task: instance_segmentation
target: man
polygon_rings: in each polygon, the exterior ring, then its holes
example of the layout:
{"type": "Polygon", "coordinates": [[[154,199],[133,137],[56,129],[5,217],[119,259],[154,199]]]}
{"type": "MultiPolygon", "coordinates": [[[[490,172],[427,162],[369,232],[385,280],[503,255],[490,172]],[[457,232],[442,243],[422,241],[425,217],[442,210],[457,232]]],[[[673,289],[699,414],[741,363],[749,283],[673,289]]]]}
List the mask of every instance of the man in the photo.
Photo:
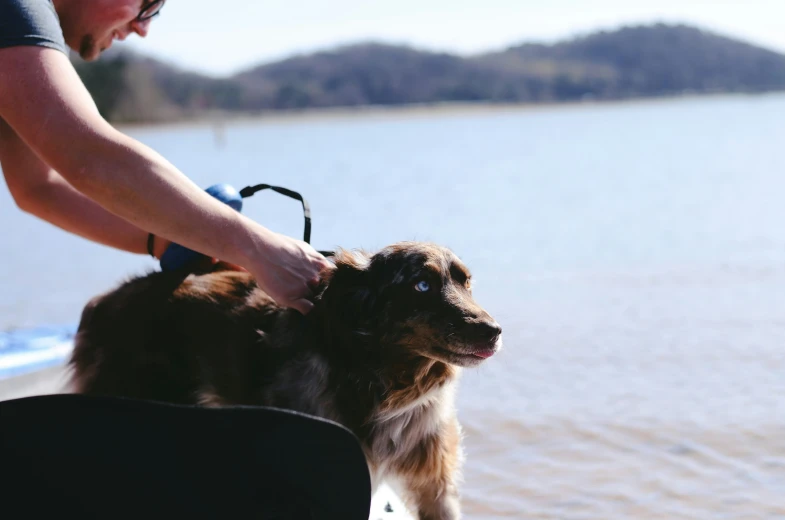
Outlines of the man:
{"type": "Polygon", "coordinates": [[[132,33],[146,37],[152,20],[164,6],[165,0],[0,0],[0,162],[7,186],[19,207],[65,230],[102,244],[135,253],[147,252],[150,233],[154,236],[152,255],[160,258],[170,241],[247,269],[267,293],[282,305],[307,313],[311,308],[311,286],[318,281],[318,272],[330,264],[308,244],[270,231],[209,196],[156,152],[113,128],[100,115],[94,103],[68,59],[66,45],[88,60],[94,60],[116,40],[123,40],[132,33]]]}

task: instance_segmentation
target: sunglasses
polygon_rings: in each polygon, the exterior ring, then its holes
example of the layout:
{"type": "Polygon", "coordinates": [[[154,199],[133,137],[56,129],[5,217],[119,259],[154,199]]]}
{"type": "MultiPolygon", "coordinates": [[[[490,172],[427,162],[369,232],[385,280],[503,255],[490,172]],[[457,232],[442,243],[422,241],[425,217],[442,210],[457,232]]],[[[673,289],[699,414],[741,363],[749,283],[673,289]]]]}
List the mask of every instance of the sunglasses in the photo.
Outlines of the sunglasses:
{"type": "Polygon", "coordinates": [[[159,14],[166,0],[153,0],[144,4],[139,14],[136,19],[140,23],[150,20],[159,14]]]}

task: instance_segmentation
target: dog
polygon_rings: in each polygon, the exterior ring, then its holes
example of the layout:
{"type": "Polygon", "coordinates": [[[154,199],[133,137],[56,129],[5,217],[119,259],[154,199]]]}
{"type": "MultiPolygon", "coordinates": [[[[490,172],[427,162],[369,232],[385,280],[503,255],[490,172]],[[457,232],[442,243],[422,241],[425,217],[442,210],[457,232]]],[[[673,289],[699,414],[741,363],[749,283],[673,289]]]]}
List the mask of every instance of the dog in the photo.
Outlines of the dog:
{"type": "Polygon", "coordinates": [[[315,293],[313,310],[307,315],[277,305],[246,272],[221,270],[196,273],[156,272],[127,281],[117,289],[93,299],[83,310],[70,363],[74,392],[208,406],[251,405],[285,408],[341,423],[357,436],[365,453],[374,491],[385,479],[397,486],[412,513],[419,519],[453,520],[460,517],[459,482],[462,461],[461,430],[455,413],[455,391],[461,369],[480,365],[502,348],[501,327],[472,297],[470,271],[452,251],[431,243],[402,242],[374,253],[340,250],[333,256],[335,266],[325,271],[315,293]]]}

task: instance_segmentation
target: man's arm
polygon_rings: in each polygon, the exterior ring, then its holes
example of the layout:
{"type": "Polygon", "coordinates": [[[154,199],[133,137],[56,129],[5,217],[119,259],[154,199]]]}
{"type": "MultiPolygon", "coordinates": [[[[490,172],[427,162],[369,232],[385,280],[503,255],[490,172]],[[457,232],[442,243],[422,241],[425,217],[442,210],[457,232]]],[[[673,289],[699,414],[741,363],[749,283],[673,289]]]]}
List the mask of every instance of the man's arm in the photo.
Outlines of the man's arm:
{"type": "Polygon", "coordinates": [[[117,131],[100,116],[89,94],[65,55],[53,49],[34,47],[10,47],[0,51],[0,116],[41,159],[62,175],[70,185],[111,212],[137,226],[207,255],[245,267],[254,275],[259,285],[279,303],[306,312],[311,308],[309,284],[317,281],[319,270],[330,266],[328,262],[307,244],[272,232],[211,197],[150,148],[117,131]]]}
{"type": "MultiPolygon", "coordinates": [[[[4,121],[0,120],[0,162],[6,183],[13,198],[21,209],[67,231],[101,244],[134,253],[146,254],[148,233],[111,213],[76,190],[60,175],[41,161],[4,121]]],[[[154,242],[154,255],[159,258],[163,253],[168,241],[159,239],[154,242]]]]}

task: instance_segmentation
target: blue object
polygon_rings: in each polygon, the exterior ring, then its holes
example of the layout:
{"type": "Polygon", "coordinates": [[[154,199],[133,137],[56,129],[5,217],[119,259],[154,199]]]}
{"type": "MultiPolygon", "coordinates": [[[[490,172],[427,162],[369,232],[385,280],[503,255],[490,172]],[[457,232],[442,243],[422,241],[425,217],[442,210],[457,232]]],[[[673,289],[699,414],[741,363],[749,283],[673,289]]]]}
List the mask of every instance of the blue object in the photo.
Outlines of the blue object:
{"type": "Polygon", "coordinates": [[[222,183],[221,184],[217,184],[207,188],[206,192],[215,198],[225,203],[237,211],[241,212],[243,203],[242,201],[242,197],[235,188],[228,184],[222,183]]]}
{"type": "MultiPolygon", "coordinates": [[[[172,243],[165,251],[160,260],[160,264],[163,271],[169,271],[181,268],[200,258],[205,258],[205,255],[194,251],[178,244],[172,243]]],[[[208,187],[206,192],[215,198],[225,203],[240,213],[242,208],[242,197],[237,190],[228,184],[221,183],[208,187]]]]}

